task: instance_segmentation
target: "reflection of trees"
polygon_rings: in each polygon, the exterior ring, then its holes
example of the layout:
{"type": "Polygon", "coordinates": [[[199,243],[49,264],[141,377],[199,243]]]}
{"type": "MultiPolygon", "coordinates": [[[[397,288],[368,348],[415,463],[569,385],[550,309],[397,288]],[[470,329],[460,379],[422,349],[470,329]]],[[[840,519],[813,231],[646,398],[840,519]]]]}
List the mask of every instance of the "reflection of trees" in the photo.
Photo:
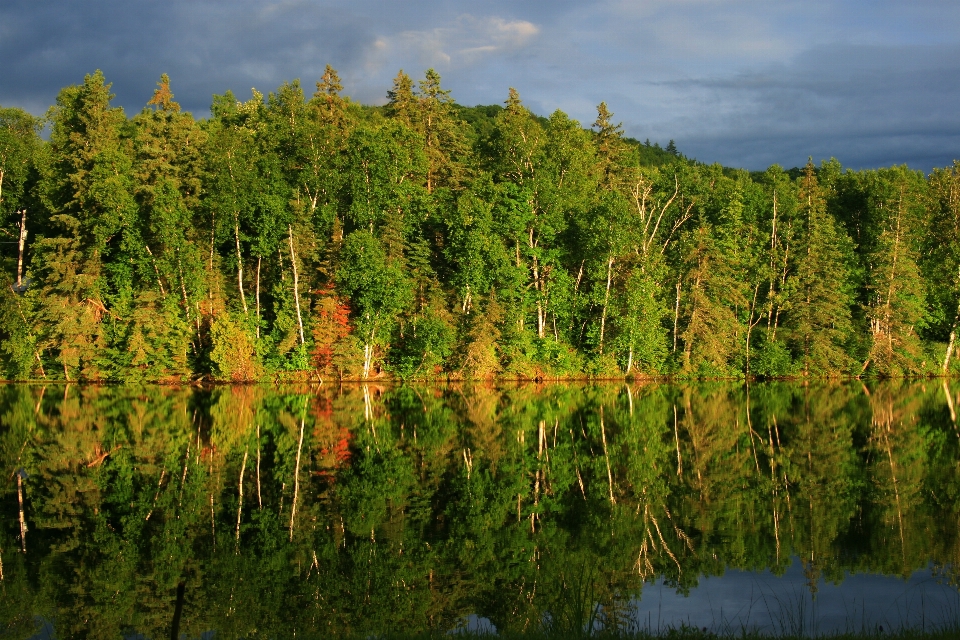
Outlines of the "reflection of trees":
{"type": "Polygon", "coordinates": [[[55,621],[62,637],[118,637],[132,628],[154,638],[168,634],[178,584],[184,584],[182,631],[194,636],[212,627],[225,639],[263,632],[302,636],[311,629],[363,635],[387,629],[449,628],[469,612],[486,615],[502,630],[523,630],[546,622],[559,630],[580,628],[594,618],[616,626],[646,579],[661,575],[682,590],[727,567],[782,570],[796,554],[813,582],[820,574],[839,581],[845,571],[880,571],[903,574],[926,565],[956,566],[960,492],[957,463],[958,438],[940,387],[886,382],[867,387],[836,383],[814,385],[584,386],[266,388],[249,386],[207,389],[52,386],[0,386],[0,450],[6,482],[0,495],[3,619],[29,630],[34,613],[55,621]],[[20,477],[27,535],[23,554],[16,478],[20,477]]]}

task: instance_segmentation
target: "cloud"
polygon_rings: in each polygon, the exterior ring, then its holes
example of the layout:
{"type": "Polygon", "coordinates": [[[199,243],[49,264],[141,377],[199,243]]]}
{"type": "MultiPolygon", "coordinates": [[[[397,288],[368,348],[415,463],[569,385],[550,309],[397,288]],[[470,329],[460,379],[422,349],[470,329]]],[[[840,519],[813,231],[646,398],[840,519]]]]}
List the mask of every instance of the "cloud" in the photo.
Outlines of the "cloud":
{"type": "Polygon", "coordinates": [[[725,76],[677,80],[650,84],[648,94],[654,101],[671,106],[658,109],[649,123],[631,122],[629,128],[656,136],[674,136],[682,149],[701,158],[757,169],[775,163],[801,165],[810,154],[819,160],[833,156],[854,167],[872,167],[903,163],[926,169],[947,164],[960,155],[960,115],[955,107],[960,103],[960,45],[921,46],[838,45],[807,50],[788,63],[725,76]]]}
{"type": "Polygon", "coordinates": [[[128,112],[139,110],[150,97],[161,72],[170,73],[178,102],[198,115],[205,116],[213,94],[230,89],[245,97],[253,86],[264,92],[299,77],[308,93],[328,62],[339,71],[347,94],[365,103],[381,103],[398,68],[415,77],[430,66],[442,73],[444,85],[461,104],[498,104],[514,86],[531,109],[545,115],[559,108],[585,123],[593,122],[596,104],[605,100],[632,136],[660,141],[675,139],[681,151],[704,160],[757,169],[772,163],[803,164],[807,156],[836,157],[853,167],[908,162],[923,168],[949,163],[960,148],[960,66],[960,4],[933,0],[872,0],[869,12],[859,4],[832,0],[554,0],[548,4],[489,0],[481,13],[467,0],[409,0],[403,3],[378,0],[183,0],[5,0],[0,6],[0,102],[42,114],[62,86],[81,82],[85,73],[101,68],[128,112]]]}
{"type": "Polygon", "coordinates": [[[527,20],[507,20],[496,16],[480,17],[464,14],[456,18],[451,24],[426,30],[411,30],[379,38],[371,49],[370,56],[373,64],[382,66],[391,65],[395,67],[398,62],[412,64],[422,68],[433,67],[443,70],[461,69],[481,62],[491,56],[517,51],[525,46],[539,34],[540,28],[527,20]]]}

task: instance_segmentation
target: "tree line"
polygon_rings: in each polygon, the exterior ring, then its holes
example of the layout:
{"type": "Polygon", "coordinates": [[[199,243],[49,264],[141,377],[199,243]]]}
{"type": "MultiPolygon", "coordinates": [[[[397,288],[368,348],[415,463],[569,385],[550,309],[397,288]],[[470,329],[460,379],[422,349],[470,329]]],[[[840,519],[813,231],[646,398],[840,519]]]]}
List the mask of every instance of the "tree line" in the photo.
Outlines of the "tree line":
{"type": "Polygon", "coordinates": [[[194,638],[215,629],[217,637],[365,637],[398,631],[447,631],[471,613],[489,618],[501,633],[530,633],[549,623],[564,637],[580,632],[600,608],[605,629],[631,628],[631,608],[649,582],[666,583],[681,592],[730,569],[782,573],[799,561],[814,593],[821,579],[837,583],[858,572],[906,577],[925,569],[954,587],[958,579],[960,495],[956,395],[949,385],[887,380],[853,384],[832,382],[686,385],[635,384],[478,387],[324,385],[323,389],[238,385],[207,388],[127,385],[5,385],[0,388],[0,462],[6,482],[0,488],[0,618],[14,637],[31,636],[37,615],[55,624],[57,637],[168,636],[176,601],[182,609],[181,631],[194,638]]]}
{"type": "Polygon", "coordinates": [[[3,378],[17,379],[188,381],[202,378],[239,381],[272,378],[519,378],[656,376],[741,377],[938,375],[955,371],[953,352],[960,309],[960,164],[923,174],[903,166],[852,172],[833,159],[799,169],[750,172],[703,164],[668,148],[627,138],[604,102],[589,128],[558,110],[546,118],[531,113],[512,88],[503,106],[462,107],[430,69],[418,83],[400,71],[382,107],[360,105],[346,97],[336,72],[329,66],[310,97],[297,80],[243,102],[229,92],[213,97],[210,118],[199,120],[181,110],[165,74],[145,108],[131,118],[111,103],[110,86],[99,71],[64,89],[43,119],[12,108],[0,109],[0,209],[4,224],[0,326],[3,378]]]}

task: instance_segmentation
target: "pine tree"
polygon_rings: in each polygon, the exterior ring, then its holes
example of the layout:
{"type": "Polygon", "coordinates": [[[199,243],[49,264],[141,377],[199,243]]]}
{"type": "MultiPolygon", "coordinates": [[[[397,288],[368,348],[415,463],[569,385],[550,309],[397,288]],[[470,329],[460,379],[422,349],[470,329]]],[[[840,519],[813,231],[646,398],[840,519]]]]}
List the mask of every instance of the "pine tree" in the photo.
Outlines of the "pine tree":
{"type": "Polygon", "coordinates": [[[818,184],[812,160],[808,162],[799,183],[797,221],[800,227],[796,245],[795,288],[791,297],[785,328],[790,334],[789,343],[800,356],[804,375],[842,373],[848,369],[849,358],[843,349],[852,329],[851,314],[852,301],[846,258],[852,249],[850,241],[826,210],[826,200],[822,189],[818,184]]]}
{"type": "Polygon", "coordinates": [[[414,92],[413,80],[401,69],[393,81],[392,89],[387,92],[388,102],[386,108],[387,115],[412,129],[417,130],[416,119],[417,102],[414,92]]]}
{"type": "Polygon", "coordinates": [[[614,188],[617,181],[617,174],[623,150],[623,132],[622,123],[613,124],[612,120],[613,114],[608,108],[605,102],[601,102],[597,108],[598,114],[593,126],[596,130],[596,141],[597,157],[599,164],[599,170],[601,177],[600,186],[607,189],[614,188]]]}
{"type": "Polygon", "coordinates": [[[142,272],[147,256],[139,236],[130,147],[120,134],[126,122],[122,109],[110,107],[110,88],[100,71],[85,77],[84,84],[63,89],[51,114],[51,164],[42,186],[51,214],[51,233],[37,245],[40,282],[38,320],[44,331],[41,347],[52,352],[67,379],[110,377],[115,362],[111,362],[120,319],[128,315],[133,305],[135,271],[142,272]]]}
{"type": "Polygon", "coordinates": [[[141,234],[150,264],[146,272],[139,275],[146,288],[159,292],[164,299],[171,295],[176,300],[181,318],[189,322],[199,321],[198,303],[203,296],[202,256],[199,249],[202,238],[197,235],[199,221],[194,218],[199,208],[201,185],[200,177],[203,160],[201,153],[207,137],[190,114],[180,112],[180,105],[173,101],[169,77],[164,73],[153,97],[148,103],[153,109],[146,109],[134,119],[136,130],[134,141],[134,174],[137,182],[135,194],[140,208],[141,234]]]}
{"type": "Polygon", "coordinates": [[[894,168],[865,173],[862,177],[869,197],[871,243],[868,258],[868,299],[866,311],[872,342],[868,361],[864,365],[864,370],[869,366],[881,375],[895,375],[920,371],[922,352],[918,332],[927,322],[925,292],[918,264],[921,231],[926,224],[926,211],[923,204],[925,185],[922,175],[912,172],[905,167],[894,168]]]}

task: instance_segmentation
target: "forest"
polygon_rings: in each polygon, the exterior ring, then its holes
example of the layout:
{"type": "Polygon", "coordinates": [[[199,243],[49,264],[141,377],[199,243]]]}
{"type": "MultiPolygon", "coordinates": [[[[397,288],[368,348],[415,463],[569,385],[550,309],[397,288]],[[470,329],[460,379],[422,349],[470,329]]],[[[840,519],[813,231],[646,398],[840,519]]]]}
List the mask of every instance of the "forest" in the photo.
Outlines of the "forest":
{"type": "Polygon", "coordinates": [[[145,108],[132,117],[111,104],[111,86],[99,71],[62,90],[43,119],[14,108],[0,108],[0,351],[0,379],[141,382],[370,379],[753,378],[947,375],[958,372],[953,353],[960,308],[960,163],[925,173],[902,166],[854,172],[833,159],[799,168],[751,172],[695,161],[675,149],[628,138],[604,102],[589,126],[558,111],[545,118],[529,111],[513,88],[502,105],[461,107],[432,68],[417,82],[401,70],[381,106],[365,106],[345,97],[337,71],[328,66],[311,96],[297,80],[241,101],[230,92],[213,96],[209,119],[198,119],[180,109],[165,74],[145,108]]]}

